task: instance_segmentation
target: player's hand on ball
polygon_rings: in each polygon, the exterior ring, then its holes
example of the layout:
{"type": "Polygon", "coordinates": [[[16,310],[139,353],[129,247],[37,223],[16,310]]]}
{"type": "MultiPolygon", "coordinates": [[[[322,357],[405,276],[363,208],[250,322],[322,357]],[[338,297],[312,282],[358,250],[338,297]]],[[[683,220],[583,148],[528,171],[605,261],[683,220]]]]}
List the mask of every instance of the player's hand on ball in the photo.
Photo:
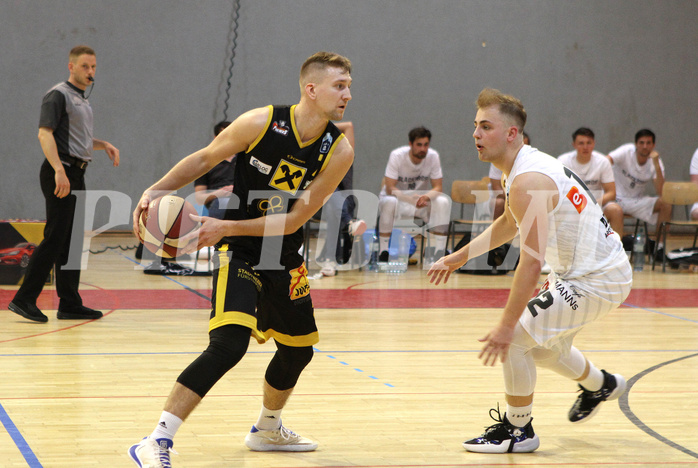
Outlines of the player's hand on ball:
{"type": "Polygon", "coordinates": [[[181,245],[184,245],[182,253],[191,254],[204,247],[213,246],[225,235],[224,231],[225,223],[219,219],[203,216],[190,215],[191,220],[202,224],[197,230],[191,232],[181,238],[181,245]]]}
{"type": "Polygon", "coordinates": [[[145,211],[147,217],[147,211],[150,204],[152,200],[150,193],[147,191],[143,193],[141,198],[137,204],[133,213],[133,230],[134,234],[140,242],[143,242],[140,232],[140,221],[141,213],[145,211]]]}

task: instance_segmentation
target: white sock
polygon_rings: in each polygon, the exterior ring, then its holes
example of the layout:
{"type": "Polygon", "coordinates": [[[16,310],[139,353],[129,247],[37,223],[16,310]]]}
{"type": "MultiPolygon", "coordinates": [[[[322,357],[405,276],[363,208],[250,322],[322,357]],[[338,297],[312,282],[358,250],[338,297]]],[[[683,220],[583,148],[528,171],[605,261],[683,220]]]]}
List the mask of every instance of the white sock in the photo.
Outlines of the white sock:
{"type": "Polygon", "coordinates": [[[390,237],[379,236],[379,254],[384,251],[388,251],[389,247],[390,237]]]}
{"type": "Polygon", "coordinates": [[[273,430],[278,429],[281,425],[281,414],[282,410],[269,410],[263,406],[260,413],[257,423],[255,425],[256,429],[265,430],[273,430]]]}
{"type": "Polygon", "coordinates": [[[593,364],[589,363],[589,375],[583,380],[577,382],[587,390],[594,392],[600,390],[604,383],[604,376],[600,370],[596,368],[593,364]]]}
{"type": "Polygon", "coordinates": [[[163,438],[172,440],[183,422],[180,418],[168,412],[163,411],[159,422],[155,429],[151,435],[151,438],[158,439],[163,439],[163,438]]]}
{"type": "Polygon", "coordinates": [[[513,425],[517,427],[523,427],[531,421],[532,417],[532,404],[522,407],[515,407],[507,404],[507,409],[506,416],[509,422],[513,425]]]}

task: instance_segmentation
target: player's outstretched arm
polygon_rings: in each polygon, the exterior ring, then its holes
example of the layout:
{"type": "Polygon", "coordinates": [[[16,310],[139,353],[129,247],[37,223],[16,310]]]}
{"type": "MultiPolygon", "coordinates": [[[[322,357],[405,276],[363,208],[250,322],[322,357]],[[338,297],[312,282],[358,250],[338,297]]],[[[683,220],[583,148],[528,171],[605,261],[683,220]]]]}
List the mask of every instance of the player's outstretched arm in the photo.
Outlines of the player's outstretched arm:
{"type": "Polygon", "coordinates": [[[251,110],[238,117],[207,146],[187,156],[180,161],[163,177],[144,192],[133,213],[133,231],[140,240],[138,222],[141,212],[145,210],[153,199],[185,186],[204,174],[221,161],[231,155],[247,150],[265,128],[272,107],[265,107],[251,110]]]}
{"type": "Polygon", "coordinates": [[[475,258],[509,241],[514,238],[517,232],[517,228],[513,218],[509,210],[505,210],[504,214],[498,218],[484,231],[464,247],[455,252],[440,259],[433,265],[427,274],[430,278],[430,283],[437,285],[442,281],[446,283],[450,277],[451,273],[461,267],[471,258],[475,258]]]}
{"type": "Polygon", "coordinates": [[[505,362],[515,327],[522,313],[527,310],[527,304],[533,295],[538,284],[546,250],[548,233],[548,212],[552,210],[557,201],[557,193],[556,186],[550,178],[540,173],[523,173],[515,178],[509,193],[509,208],[511,213],[518,222],[521,239],[521,254],[507,302],[499,322],[487,335],[478,341],[485,343],[478,357],[482,360],[484,365],[495,365],[498,360],[505,362]]]}

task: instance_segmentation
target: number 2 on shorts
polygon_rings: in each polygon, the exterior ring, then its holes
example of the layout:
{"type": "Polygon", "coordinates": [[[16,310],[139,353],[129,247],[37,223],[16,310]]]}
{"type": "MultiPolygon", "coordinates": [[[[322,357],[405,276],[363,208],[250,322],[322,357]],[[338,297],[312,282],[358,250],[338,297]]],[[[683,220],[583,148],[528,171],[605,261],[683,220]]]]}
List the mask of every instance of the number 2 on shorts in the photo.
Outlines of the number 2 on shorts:
{"type": "Polygon", "coordinates": [[[536,305],[540,310],[544,310],[550,307],[553,303],[553,299],[552,295],[549,290],[545,290],[547,291],[542,292],[537,296],[533,299],[529,301],[527,306],[533,317],[537,317],[538,313],[535,308],[536,305]]]}

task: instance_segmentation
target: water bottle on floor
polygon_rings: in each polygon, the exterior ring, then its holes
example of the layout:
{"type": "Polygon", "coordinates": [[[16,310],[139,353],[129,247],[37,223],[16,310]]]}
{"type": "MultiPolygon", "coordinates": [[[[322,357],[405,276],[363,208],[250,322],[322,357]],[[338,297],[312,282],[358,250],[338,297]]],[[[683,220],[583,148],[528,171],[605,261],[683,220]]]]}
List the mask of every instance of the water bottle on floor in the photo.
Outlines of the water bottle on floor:
{"type": "Polygon", "coordinates": [[[644,231],[644,226],[639,226],[637,234],[634,239],[633,244],[633,271],[643,271],[645,260],[645,253],[646,235],[644,231]]]}
{"type": "Polygon", "coordinates": [[[411,241],[410,235],[402,231],[399,236],[398,243],[398,254],[397,261],[395,262],[394,273],[403,273],[407,271],[409,259],[409,253],[411,241]]]}

